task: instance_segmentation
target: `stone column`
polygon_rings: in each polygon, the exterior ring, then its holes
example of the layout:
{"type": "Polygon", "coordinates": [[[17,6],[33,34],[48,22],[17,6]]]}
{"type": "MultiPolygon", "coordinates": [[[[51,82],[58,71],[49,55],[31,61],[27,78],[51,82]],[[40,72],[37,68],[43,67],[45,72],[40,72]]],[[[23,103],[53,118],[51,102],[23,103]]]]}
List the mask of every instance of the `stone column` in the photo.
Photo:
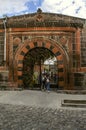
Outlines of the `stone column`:
{"type": "MultiPolygon", "coordinates": [[[[14,66],[13,66],[13,36],[11,34],[9,34],[9,79],[10,81],[13,81],[13,75],[14,75],[13,72],[14,70],[13,69],[14,69],[14,66]]],[[[11,33],[11,32],[10,32],[11,33]]]]}
{"type": "Polygon", "coordinates": [[[81,51],[80,44],[80,28],[77,28],[76,33],[76,60],[78,61],[77,65],[77,69],[79,72],[80,66],[80,55],[81,51]]]}

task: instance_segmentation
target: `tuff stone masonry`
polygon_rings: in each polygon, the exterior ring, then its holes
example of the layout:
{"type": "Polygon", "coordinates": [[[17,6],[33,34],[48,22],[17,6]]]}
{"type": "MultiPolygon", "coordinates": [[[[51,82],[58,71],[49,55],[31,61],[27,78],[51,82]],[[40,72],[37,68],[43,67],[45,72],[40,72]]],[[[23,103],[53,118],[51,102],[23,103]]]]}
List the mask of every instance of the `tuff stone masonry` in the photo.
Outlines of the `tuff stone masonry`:
{"type": "Polygon", "coordinates": [[[74,17],[66,16],[61,14],[47,13],[41,11],[43,10],[39,9],[38,9],[36,13],[21,15],[19,16],[7,17],[0,19],[0,82],[4,82],[4,81],[12,87],[18,87],[22,85],[23,83],[22,79],[23,67],[23,63],[24,57],[29,51],[29,50],[33,49],[37,47],[41,47],[46,48],[52,52],[55,56],[57,60],[58,76],[58,84],[61,89],[71,89],[71,90],[75,89],[79,89],[81,90],[86,89],[86,19],[83,19],[74,17]]]}

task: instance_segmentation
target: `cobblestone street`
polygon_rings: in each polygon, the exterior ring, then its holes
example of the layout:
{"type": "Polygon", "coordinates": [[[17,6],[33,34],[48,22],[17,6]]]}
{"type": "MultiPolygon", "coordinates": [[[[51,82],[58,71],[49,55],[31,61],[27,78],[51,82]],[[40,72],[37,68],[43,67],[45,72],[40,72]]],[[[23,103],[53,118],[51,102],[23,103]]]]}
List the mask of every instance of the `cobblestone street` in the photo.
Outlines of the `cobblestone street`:
{"type": "Polygon", "coordinates": [[[37,107],[33,107],[22,105],[0,104],[0,130],[86,130],[86,111],[84,110],[71,110],[60,108],[61,109],[44,108],[37,107]]]}
{"type": "Polygon", "coordinates": [[[83,108],[62,107],[61,105],[61,101],[64,99],[73,99],[82,100],[86,99],[86,95],[66,94],[59,94],[55,92],[51,91],[49,94],[48,92],[24,90],[25,91],[0,91],[0,130],[86,130],[86,108],[81,107],[83,108]]]}

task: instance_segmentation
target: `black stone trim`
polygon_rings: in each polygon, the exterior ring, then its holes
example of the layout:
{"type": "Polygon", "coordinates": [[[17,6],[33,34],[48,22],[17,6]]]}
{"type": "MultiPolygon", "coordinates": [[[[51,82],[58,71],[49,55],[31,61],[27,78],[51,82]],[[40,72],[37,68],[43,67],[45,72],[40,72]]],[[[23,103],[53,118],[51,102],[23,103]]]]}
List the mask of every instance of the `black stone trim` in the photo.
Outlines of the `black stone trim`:
{"type": "Polygon", "coordinates": [[[24,56],[25,55],[25,51],[24,53],[22,50],[20,54],[24,56]]]}
{"type": "Polygon", "coordinates": [[[42,42],[42,47],[45,47],[45,44],[47,43],[42,42]]]}
{"type": "Polygon", "coordinates": [[[36,48],[37,46],[37,42],[35,42],[33,43],[36,48]]]}
{"type": "Polygon", "coordinates": [[[58,56],[62,54],[58,51],[58,52],[55,53],[55,56],[58,56]]]}
{"type": "Polygon", "coordinates": [[[64,77],[59,77],[58,80],[60,81],[64,81],[64,77]]]}
{"type": "Polygon", "coordinates": [[[58,65],[63,64],[63,60],[58,60],[57,63],[60,64],[58,65]]]}
{"type": "Polygon", "coordinates": [[[24,69],[22,67],[18,67],[18,71],[22,71],[24,69]]]}
{"type": "Polygon", "coordinates": [[[18,64],[22,64],[23,62],[23,60],[19,60],[18,63],[18,64]]]}
{"type": "Polygon", "coordinates": [[[50,48],[51,52],[54,47],[54,46],[51,45],[50,48]]]}
{"type": "Polygon", "coordinates": [[[59,90],[63,90],[64,86],[59,86],[59,88],[58,86],[59,90]]]}
{"type": "Polygon", "coordinates": [[[18,76],[18,80],[22,80],[22,76],[18,76]]]}
{"type": "Polygon", "coordinates": [[[28,44],[26,47],[29,51],[30,47],[28,44]]]}
{"type": "Polygon", "coordinates": [[[65,70],[62,68],[58,68],[58,72],[63,72],[65,70]]]}

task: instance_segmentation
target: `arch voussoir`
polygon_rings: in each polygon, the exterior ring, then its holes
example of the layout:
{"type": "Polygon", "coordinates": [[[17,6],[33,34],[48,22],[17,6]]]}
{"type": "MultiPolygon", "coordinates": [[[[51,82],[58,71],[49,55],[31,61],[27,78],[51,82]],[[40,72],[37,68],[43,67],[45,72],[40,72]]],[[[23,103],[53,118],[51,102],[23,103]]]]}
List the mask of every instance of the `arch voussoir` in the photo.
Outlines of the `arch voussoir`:
{"type": "Polygon", "coordinates": [[[59,79],[58,77],[59,82],[59,86],[64,88],[65,84],[65,66],[67,65],[63,64],[67,62],[64,62],[68,60],[67,59],[65,55],[64,50],[61,49],[63,48],[60,48],[59,44],[54,43],[49,40],[46,40],[42,38],[43,39],[39,38],[41,39],[37,41],[37,37],[35,40],[25,42],[21,48],[20,50],[19,48],[17,60],[18,61],[17,64],[18,62],[17,67],[17,73],[18,79],[17,81],[19,85],[23,83],[22,78],[23,64],[24,57],[27,53],[28,51],[37,47],[43,47],[49,49],[55,56],[58,62],[58,67],[57,65],[58,69],[58,71],[59,79]]]}

